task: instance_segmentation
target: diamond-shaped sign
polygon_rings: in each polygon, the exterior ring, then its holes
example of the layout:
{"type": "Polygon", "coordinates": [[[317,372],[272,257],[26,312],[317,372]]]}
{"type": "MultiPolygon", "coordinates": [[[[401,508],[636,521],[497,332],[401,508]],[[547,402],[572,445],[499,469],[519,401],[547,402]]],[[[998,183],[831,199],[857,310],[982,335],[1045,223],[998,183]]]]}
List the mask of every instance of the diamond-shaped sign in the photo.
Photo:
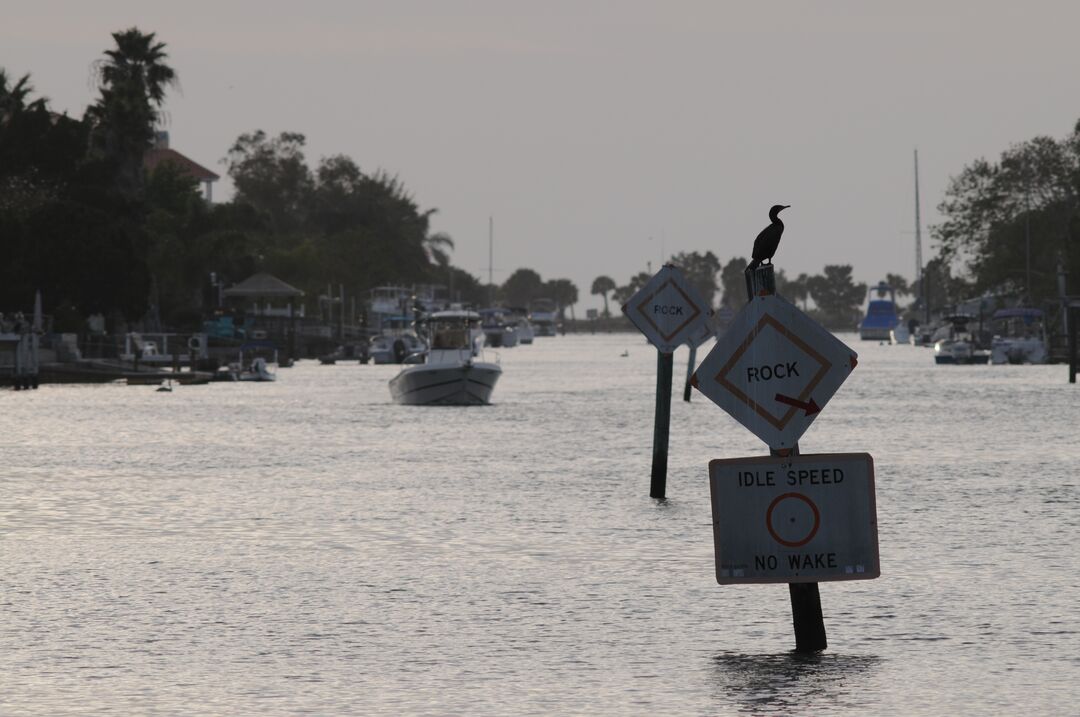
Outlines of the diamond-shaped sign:
{"type": "Polygon", "coordinates": [[[621,308],[630,320],[660,352],[671,353],[700,331],[700,326],[712,313],[698,293],[688,282],[677,267],[667,264],[621,308]]]}
{"type": "Polygon", "coordinates": [[[857,354],[816,322],[790,303],[774,295],[756,297],[742,309],[690,380],[699,390],[774,449],[792,448],[857,364],[857,354]]]}

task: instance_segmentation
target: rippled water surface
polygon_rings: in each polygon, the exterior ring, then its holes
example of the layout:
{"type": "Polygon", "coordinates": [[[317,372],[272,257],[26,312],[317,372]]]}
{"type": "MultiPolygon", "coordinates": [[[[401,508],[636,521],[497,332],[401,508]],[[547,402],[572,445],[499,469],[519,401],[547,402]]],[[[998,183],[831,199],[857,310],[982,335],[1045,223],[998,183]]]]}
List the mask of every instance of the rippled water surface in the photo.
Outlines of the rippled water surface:
{"type": "MultiPolygon", "coordinates": [[[[935,367],[927,349],[846,341],[861,354],[858,368],[802,439],[802,452],[869,451],[876,461],[882,578],[820,585],[830,649],[817,657],[795,656],[787,587],[715,585],[706,462],[713,458],[764,455],[765,446],[700,395],[673,404],[668,501],[648,498],[656,354],[635,335],[560,336],[500,352],[504,373],[490,408],[429,408],[392,406],[387,385],[397,367],[300,363],[271,384],[217,384],[158,393],[151,386],[47,386],[35,392],[0,391],[0,714],[235,714],[1065,714],[1080,700],[1080,477],[1080,387],[1067,384],[1065,367],[935,367]]],[[[676,355],[677,384],[685,376],[685,349],[676,355]]]]}

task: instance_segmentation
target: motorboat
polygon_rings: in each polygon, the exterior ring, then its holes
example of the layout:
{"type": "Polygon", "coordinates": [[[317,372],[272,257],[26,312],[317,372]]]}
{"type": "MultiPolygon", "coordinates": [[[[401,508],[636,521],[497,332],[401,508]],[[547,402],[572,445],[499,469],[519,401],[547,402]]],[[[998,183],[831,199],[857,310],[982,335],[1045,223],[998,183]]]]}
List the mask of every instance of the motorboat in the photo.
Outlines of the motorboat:
{"type": "Polygon", "coordinates": [[[507,310],[499,308],[480,309],[481,324],[485,337],[486,345],[495,348],[510,348],[516,346],[519,341],[516,323],[507,310]]]}
{"type": "Polygon", "coordinates": [[[549,299],[537,299],[532,302],[531,310],[529,316],[529,320],[533,327],[535,335],[539,337],[555,336],[557,332],[557,320],[558,318],[557,309],[554,301],[549,299]]]}
{"type": "Polygon", "coordinates": [[[363,364],[367,364],[371,358],[369,351],[369,342],[365,341],[350,342],[340,345],[332,352],[319,356],[318,359],[322,365],[331,365],[335,364],[339,361],[357,361],[363,364]]]}
{"type": "Polygon", "coordinates": [[[428,348],[424,342],[416,335],[410,332],[405,332],[398,334],[383,334],[372,339],[369,351],[371,360],[376,364],[398,364],[421,363],[428,348]]]}
{"type": "Polygon", "coordinates": [[[413,330],[414,319],[405,315],[385,319],[382,333],[372,338],[368,350],[372,361],[376,364],[407,363],[422,363],[424,355],[428,349],[427,344],[413,330]]]}
{"type": "Polygon", "coordinates": [[[513,307],[508,309],[511,319],[516,329],[519,343],[525,345],[532,344],[534,339],[535,333],[533,327],[528,318],[529,311],[522,307],[513,307]]]}
{"type": "Polygon", "coordinates": [[[892,287],[882,281],[875,288],[871,289],[867,311],[859,326],[859,332],[861,340],[893,341],[893,331],[902,324],[896,310],[895,293],[892,287]],[[878,298],[873,298],[875,291],[878,298]]]}
{"type": "Polygon", "coordinates": [[[1044,316],[1041,310],[1030,308],[1009,308],[996,311],[991,318],[995,330],[991,345],[991,363],[996,364],[1043,364],[1048,362],[1048,355],[1044,316]]]}
{"type": "Polygon", "coordinates": [[[936,364],[989,364],[991,354],[989,350],[980,348],[973,334],[968,330],[967,325],[976,318],[967,314],[953,314],[944,317],[945,324],[938,332],[944,331],[945,335],[934,342],[934,358],[936,364]]]}
{"type": "Polygon", "coordinates": [[[430,347],[423,364],[405,368],[389,382],[391,396],[396,403],[406,405],[489,405],[493,390],[502,372],[500,365],[479,360],[485,340],[479,312],[464,310],[450,310],[432,313],[421,322],[425,333],[429,337],[430,347]]]}
{"type": "Polygon", "coordinates": [[[213,376],[214,381],[247,381],[270,382],[276,381],[276,374],[269,370],[268,362],[262,356],[257,356],[249,363],[245,363],[242,358],[235,362],[231,362],[226,366],[221,367],[213,376]]]}

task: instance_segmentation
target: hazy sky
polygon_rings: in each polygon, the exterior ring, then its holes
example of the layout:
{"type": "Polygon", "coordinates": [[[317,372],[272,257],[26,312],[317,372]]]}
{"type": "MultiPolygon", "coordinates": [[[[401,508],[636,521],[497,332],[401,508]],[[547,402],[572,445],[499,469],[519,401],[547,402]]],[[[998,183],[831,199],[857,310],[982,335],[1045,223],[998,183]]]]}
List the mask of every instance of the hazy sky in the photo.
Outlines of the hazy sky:
{"type": "MultiPolygon", "coordinates": [[[[401,177],[422,208],[438,207],[434,226],[455,238],[454,263],[487,280],[487,216],[495,218],[495,281],[523,266],[577,282],[586,306],[593,277],[607,273],[620,284],[665,252],[713,250],[722,260],[747,254],[773,203],[791,204],[776,264],[790,274],[819,272],[826,263],[852,263],[857,279],[874,283],[889,272],[914,275],[913,148],[919,148],[924,226],[932,224],[948,178],[978,156],[995,157],[1008,145],[1041,134],[1063,137],[1080,117],[1080,54],[1075,45],[1080,2],[777,2],[477,1],[138,2],[5,2],[0,23],[0,65],[16,76],[27,72],[55,109],[79,116],[95,96],[88,67],[111,43],[110,32],[134,26],[159,34],[182,83],[166,102],[173,147],[224,175],[221,159],[238,134],[256,129],[304,132],[310,161],[341,152],[367,170],[384,169],[401,177]]],[[[216,199],[230,196],[227,180],[217,186],[216,199]]]]}

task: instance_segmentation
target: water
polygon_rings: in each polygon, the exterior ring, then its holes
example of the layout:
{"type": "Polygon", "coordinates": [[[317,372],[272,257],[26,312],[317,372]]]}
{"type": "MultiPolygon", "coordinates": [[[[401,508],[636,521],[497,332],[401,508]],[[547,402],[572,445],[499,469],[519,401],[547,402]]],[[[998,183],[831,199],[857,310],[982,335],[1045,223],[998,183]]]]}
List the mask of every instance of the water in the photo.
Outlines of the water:
{"type": "MultiPolygon", "coordinates": [[[[1078,394],[1062,367],[935,367],[927,349],[846,341],[860,353],[860,365],[801,441],[804,452],[869,451],[876,461],[882,578],[820,585],[830,649],[819,657],[794,656],[787,587],[715,585],[706,464],[710,458],[763,455],[764,445],[701,396],[673,404],[668,502],[648,499],[656,354],[635,335],[559,337],[500,352],[505,372],[490,408],[424,408],[392,406],[386,383],[397,367],[297,364],[273,384],[218,384],[159,393],[149,386],[47,386],[35,392],[0,392],[3,468],[0,476],[0,714],[654,714],[1045,714],[1070,712],[1080,695],[1080,618],[1078,394]]],[[[676,355],[676,384],[685,376],[685,349],[676,355]]]]}

